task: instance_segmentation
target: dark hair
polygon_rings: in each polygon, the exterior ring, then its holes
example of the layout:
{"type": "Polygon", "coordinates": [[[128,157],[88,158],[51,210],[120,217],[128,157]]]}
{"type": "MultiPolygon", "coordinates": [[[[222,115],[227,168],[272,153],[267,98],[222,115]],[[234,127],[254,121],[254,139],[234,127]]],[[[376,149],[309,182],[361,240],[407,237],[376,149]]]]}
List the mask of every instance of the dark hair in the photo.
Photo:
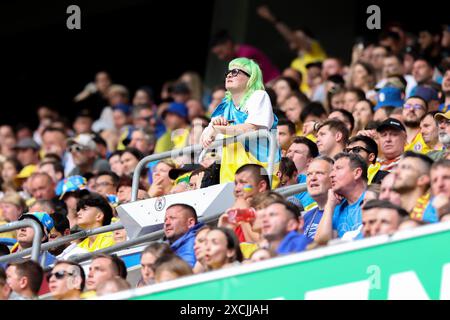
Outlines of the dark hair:
{"type": "Polygon", "coordinates": [[[180,206],[181,207],[185,210],[187,210],[189,215],[194,218],[196,225],[198,221],[198,219],[197,214],[195,208],[187,204],[181,203],[177,203],[170,205],[166,210],[166,211],[171,208],[176,206],[180,206]]]}
{"type": "Polygon", "coordinates": [[[9,162],[14,166],[17,173],[19,173],[23,168],[22,164],[21,163],[17,158],[13,157],[8,157],[5,161],[5,162],[9,162]]]}
{"type": "MultiPolygon", "coordinates": [[[[366,71],[368,75],[374,77],[375,75],[375,70],[373,66],[369,63],[367,63],[363,61],[360,60],[355,63],[355,66],[358,65],[362,66],[366,71]]],[[[387,49],[386,48],[382,46],[377,46],[380,47],[387,49]]],[[[364,96],[365,98],[365,93],[364,96]]],[[[350,91],[352,91],[351,89],[350,91]]]]}
{"type": "Polygon", "coordinates": [[[53,219],[54,223],[54,228],[60,233],[64,235],[64,233],[66,230],[70,230],[70,225],[69,221],[66,216],[60,213],[54,212],[56,213],[51,214],[51,218],[53,219]]]}
{"type": "Polygon", "coordinates": [[[54,153],[49,153],[45,154],[44,158],[45,158],[49,161],[58,162],[56,163],[61,163],[62,161],[62,160],[60,156],[54,153]]]}
{"type": "Polygon", "coordinates": [[[292,91],[297,92],[295,91],[299,91],[298,83],[293,79],[289,77],[281,76],[282,77],[278,77],[274,82],[274,84],[279,81],[283,81],[287,82],[288,85],[291,90],[292,91]]]}
{"type": "Polygon", "coordinates": [[[344,109],[334,109],[330,112],[337,112],[341,113],[344,117],[345,118],[347,119],[350,124],[350,132],[352,132],[354,128],[355,121],[353,115],[348,111],[344,109]]]}
{"type": "Polygon", "coordinates": [[[118,186],[120,178],[117,174],[111,171],[102,171],[98,173],[97,172],[96,178],[100,177],[101,176],[107,176],[111,177],[112,181],[113,184],[115,188],[118,186]]]}
{"type": "Polygon", "coordinates": [[[415,62],[420,61],[422,61],[426,62],[431,69],[434,69],[435,65],[435,62],[429,57],[427,55],[421,54],[416,58],[415,62]]]}
{"type": "Polygon", "coordinates": [[[302,144],[306,145],[309,151],[309,157],[314,158],[318,156],[319,154],[318,148],[316,144],[316,143],[305,137],[301,136],[298,136],[294,138],[292,144],[302,144]]]}
{"type": "Polygon", "coordinates": [[[232,250],[236,253],[235,254],[230,262],[232,262],[237,261],[242,262],[244,258],[242,252],[240,248],[239,241],[235,233],[232,229],[221,227],[214,227],[209,231],[219,231],[223,233],[225,235],[227,243],[227,248],[228,250],[232,250]]]}
{"type": "Polygon", "coordinates": [[[131,147],[126,147],[128,148],[124,149],[121,155],[122,157],[125,153],[129,153],[131,154],[139,161],[144,158],[144,154],[142,152],[135,148],[131,147]]]}
{"type": "Polygon", "coordinates": [[[366,95],[365,95],[364,91],[358,88],[351,88],[344,91],[347,93],[353,93],[357,96],[358,102],[366,99],[366,95]]]}
{"type": "MultiPolygon", "coordinates": [[[[57,132],[61,133],[64,137],[67,137],[67,135],[65,131],[63,129],[55,127],[50,126],[48,127],[47,127],[43,130],[42,135],[43,136],[48,132],[57,132]]],[[[63,119],[58,119],[54,121],[62,121],[63,123],[65,122],[61,120],[63,119]]]]}
{"type": "Polygon", "coordinates": [[[6,283],[6,275],[5,271],[1,266],[0,269],[0,286],[4,286],[6,283]]]}
{"type": "Polygon", "coordinates": [[[78,211],[86,207],[94,207],[100,210],[104,215],[102,223],[103,226],[110,224],[113,216],[113,211],[107,200],[101,195],[97,193],[92,192],[91,194],[85,195],[81,197],[77,204],[77,211],[78,211]]]}
{"type": "Polygon", "coordinates": [[[210,47],[214,47],[228,42],[229,41],[234,42],[228,31],[224,30],[218,30],[211,39],[210,43],[210,47]]]}
{"type": "Polygon", "coordinates": [[[428,111],[428,102],[426,100],[419,96],[413,95],[405,99],[405,102],[411,99],[418,99],[422,101],[425,105],[426,110],[428,111]]]}
{"type": "Polygon", "coordinates": [[[176,278],[194,274],[193,273],[191,266],[184,260],[180,257],[174,254],[167,254],[169,255],[164,255],[160,257],[155,261],[153,269],[155,274],[155,279],[163,270],[169,271],[175,274],[178,277],[176,278]]]}
{"type": "Polygon", "coordinates": [[[80,289],[78,290],[83,291],[85,287],[86,276],[83,267],[79,264],[73,261],[67,260],[58,260],[60,261],[56,261],[53,268],[57,266],[58,265],[65,264],[73,266],[78,268],[80,279],[81,277],[80,289]]]}
{"type": "Polygon", "coordinates": [[[317,131],[326,126],[328,126],[330,130],[341,133],[343,137],[343,141],[344,145],[346,145],[350,134],[348,129],[345,124],[341,121],[336,119],[328,119],[322,123],[318,126],[317,131]]]}
{"type": "MultiPolygon", "coordinates": [[[[123,186],[133,187],[132,186],[132,177],[125,175],[121,175],[123,176],[120,176],[118,184],[116,188],[116,192],[117,191],[123,186]]],[[[138,189],[145,190],[147,190],[146,189],[140,181],[138,189]]]]}
{"type": "Polygon", "coordinates": [[[380,41],[388,39],[391,39],[397,42],[398,42],[401,40],[400,36],[397,32],[390,30],[385,30],[380,34],[379,39],[380,41]]]}
{"type": "Polygon", "coordinates": [[[279,172],[280,170],[281,174],[290,178],[291,178],[297,173],[297,169],[294,162],[289,158],[285,157],[282,157],[280,161],[279,172]]]}
{"type": "Polygon", "coordinates": [[[123,152],[122,150],[117,150],[113,152],[108,156],[108,160],[115,156],[117,156],[121,157],[121,156],[123,152]]]}
{"type": "Polygon", "coordinates": [[[426,155],[418,153],[411,151],[407,151],[403,154],[402,158],[404,159],[409,157],[410,158],[415,158],[421,160],[421,161],[425,166],[427,172],[429,172],[433,164],[433,160],[429,157],[426,155]]]}
{"type": "Polygon", "coordinates": [[[152,242],[144,249],[141,255],[141,258],[144,254],[149,253],[153,255],[157,258],[158,258],[164,255],[173,254],[173,253],[168,244],[163,242],[152,242]]]}
{"type": "Polygon", "coordinates": [[[359,168],[362,170],[361,179],[363,179],[366,183],[368,180],[368,175],[367,177],[368,168],[367,164],[362,157],[355,153],[350,153],[342,152],[337,154],[334,158],[335,162],[336,161],[342,158],[346,158],[349,159],[349,164],[352,169],[356,169],[359,168]]]}
{"type": "Polygon", "coordinates": [[[327,78],[327,81],[332,82],[338,85],[342,85],[342,87],[345,83],[345,82],[344,78],[341,75],[337,74],[333,75],[332,75],[327,78]]]}
{"type": "Polygon", "coordinates": [[[29,288],[35,296],[37,295],[40,289],[42,282],[44,273],[42,267],[36,262],[32,260],[28,260],[23,262],[17,263],[12,263],[7,265],[7,267],[14,266],[19,277],[26,277],[28,280],[29,288]]]}
{"type": "Polygon", "coordinates": [[[378,148],[377,144],[372,138],[365,136],[361,135],[357,135],[349,139],[347,145],[360,141],[364,143],[366,147],[366,149],[370,152],[368,153],[372,153],[376,156],[375,157],[373,161],[374,165],[378,156],[378,148]]]}
{"type": "Polygon", "coordinates": [[[53,169],[55,172],[56,173],[61,173],[63,178],[64,178],[64,168],[61,162],[51,161],[43,161],[45,162],[41,162],[39,165],[40,168],[45,165],[52,165],[53,169]]]}
{"type": "Polygon", "coordinates": [[[291,135],[294,135],[296,133],[296,129],[295,124],[291,121],[287,119],[281,118],[283,119],[280,119],[277,125],[277,127],[280,126],[288,126],[288,130],[291,135]]]}
{"type": "Polygon", "coordinates": [[[373,199],[366,202],[363,207],[363,210],[369,210],[378,208],[387,209],[391,209],[396,210],[399,216],[403,218],[409,216],[408,212],[403,208],[394,204],[389,201],[385,200],[384,200],[373,199]]]}
{"type": "Polygon", "coordinates": [[[252,176],[256,181],[258,184],[261,180],[262,181],[266,182],[267,189],[265,190],[270,190],[271,187],[269,177],[267,172],[265,168],[260,165],[256,164],[246,164],[237,169],[236,173],[235,171],[235,176],[241,173],[246,171],[250,171],[252,174],[252,176]]]}
{"type": "Polygon", "coordinates": [[[312,103],[308,103],[302,111],[300,115],[300,119],[302,123],[304,123],[307,116],[312,115],[320,118],[321,117],[327,114],[326,110],[325,109],[321,103],[317,102],[310,102],[312,103]]]}
{"type": "Polygon", "coordinates": [[[298,206],[288,201],[284,200],[276,200],[270,205],[276,204],[280,204],[284,206],[286,210],[290,213],[293,219],[298,220],[301,216],[301,212],[298,206]]]}
{"type": "Polygon", "coordinates": [[[124,279],[126,279],[127,275],[127,269],[125,264],[123,260],[121,259],[115,254],[110,255],[106,254],[96,254],[92,259],[92,261],[99,258],[105,258],[109,260],[110,260],[113,272],[118,276],[124,279]]]}

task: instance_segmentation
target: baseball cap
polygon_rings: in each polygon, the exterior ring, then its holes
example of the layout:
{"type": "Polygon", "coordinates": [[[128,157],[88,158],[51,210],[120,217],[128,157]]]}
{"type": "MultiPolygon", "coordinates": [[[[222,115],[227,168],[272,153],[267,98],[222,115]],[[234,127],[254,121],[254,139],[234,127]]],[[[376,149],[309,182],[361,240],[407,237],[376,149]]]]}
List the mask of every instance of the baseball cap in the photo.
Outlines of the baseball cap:
{"type": "Polygon", "coordinates": [[[68,141],[68,146],[74,145],[78,145],[86,149],[93,150],[97,149],[96,148],[96,144],[91,134],[80,134],[74,138],[70,138],[68,141]]]}
{"type": "Polygon", "coordinates": [[[88,192],[87,187],[87,182],[86,178],[83,177],[78,175],[74,175],[64,179],[61,183],[59,183],[56,189],[56,195],[61,199],[63,198],[66,193],[78,191],[85,190],[88,192]]]}
{"type": "Polygon", "coordinates": [[[40,146],[31,138],[23,138],[12,148],[15,149],[27,149],[40,150],[40,146]]]}
{"type": "Polygon", "coordinates": [[[393,118],[388,118],[380,124],[377,128],[377,132],[381,132],[384,130],[389,128],[390,129],[401,130],[406,132],[406,130],[402,123],[398,120],[393,118]]]}
{"type": "Polygon", "coordinates": [[[450,110],[445,113],[439,113],[435,114],[434,119],[437,121],[439,121],[443,119],[450,120],[450,110]]]}
{"type": "Polygon", "coordinates": [[[378,99],[378,101],[375,107],[374,106],[374,111],[375,111],[382,107],[402,107],[404,103],[404,102],[401,96],[402,95],[402,91],[398,88],[394,87],[385,87],[379,90],[377,101],[378,99]]]}
{"type": "Polygon", "coordinates": [[[112,107],[113,111],[118,110],[122,112],[126,115],[130,115],[132,110],[132,106],[126,104],[120,103],[112,107]]]}
{"type": "Polygon", "coordinates": [[[429,86],[416,86],[411,92],[410,97],[419,97],[426,101],[427,103],[431,101],[432,100],[439,100],[438,93],[435,89],[429,86]]]}
{"type": "Polygon", "coordinates": [[[171,169],[168,174],[170,179],[175,180],[180,176],[186,173],[191,172],[200,168],[202,168],[202,166],[198,164],[186,164],[179,168],[177,168],[171,169]]]}
{"type": "Polygon", "coordinates": [[[27,218],[32,219],[39,223],[45,235],[48,235],[53,228],[54,226],[54,222],[53,220],[48,213],[44,212],[33,212],[31,213],[26,213],[22,215],[19,219],[19,220],[23,220],[27,218]]]}
{"type": "Polygon", "coordinates": [[[32,164],[31,164],[22,168],[22,170],[16,175],[15,179],[26,179],[32,175],[37,169],[37,166],[32,164]]]}
{"type": "Polygon", "coordinates": [[[163,116],[163,120],[169,112],[177,115],[185,119],[187,119],[188,115],[188,110],[186,105],[182,103],[178,103],[174,102],[169,105],[168,109],[164,111],[163,116]]]}

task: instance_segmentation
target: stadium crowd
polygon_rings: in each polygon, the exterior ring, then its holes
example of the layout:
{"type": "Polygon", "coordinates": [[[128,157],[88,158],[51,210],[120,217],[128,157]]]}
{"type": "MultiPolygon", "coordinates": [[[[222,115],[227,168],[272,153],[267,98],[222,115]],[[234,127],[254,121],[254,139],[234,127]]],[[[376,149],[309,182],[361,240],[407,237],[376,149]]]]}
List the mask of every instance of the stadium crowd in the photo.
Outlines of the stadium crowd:
{"type": "MultiPolygon", "coordinates": [[[[200,163],[190,163],[189,157],[182,156],[150,163],[140,175],[138,200],[194,190],[225,182],[234,182],[234,204],[214,223],[199,222],[195,208],[185,203],[176,203],[166,208],[163,239],[149,244],[141,254],[141,280],[136,284],[128,283],[125,263],[117,255],[95,254],[87,272],[70,258],[109,247],[129,239],[124,229],[75,240],[41,253],[40,264],[31,260],[4,263],[0,269],[0,299],[36,299],[47,291],[53,299],[77,299],[103,295],[187,276],[259,261],[345,241],[353,241],[450,220],[450,105],[450,26],[424,27],[415,35],[398,24],[389,24],[374,43],[360,42],[349,48],[350,63],[329,55],[309,30],[290,28],[265,5],[256,10],[260,18],[273,25],[297,56],[290,65],[281,70],[271,62],[269,56],[251,45],[236,43],[225,31],[217,32],[211,43],[211,50],[219,59],[229,62],[224,82],[211,89],[206,87],[196,72],[186,71],[176,80],[167,81],[159,95],[146,85],[131,93],[126,86],[115,83],[108,72],[102,71],[73,99],[79,113],[72,122],[50,106],[38,106],[37,113],[39,124],[37,128],[0,125],[0,167],[1,171],[0,224],[33,218],[43,230],[42,243],[54,241],[68,235],[120,222],[115,207],[131,201],[132,175],[139,161],[148,155],[199,144],[208,150],[200,163]],[[267,149],[238,145],[210,149],[210,145],[222,136],[237,135],[259,129],[276,130],[279,147],[274,173],[267,173],[267,149]],[[306,191],[285,198],[276,192],[275,188],[306,183],[306,191]]],[[[34,234],[32,227],[0,234],[2,256],[31,248],[34,234]]]]}

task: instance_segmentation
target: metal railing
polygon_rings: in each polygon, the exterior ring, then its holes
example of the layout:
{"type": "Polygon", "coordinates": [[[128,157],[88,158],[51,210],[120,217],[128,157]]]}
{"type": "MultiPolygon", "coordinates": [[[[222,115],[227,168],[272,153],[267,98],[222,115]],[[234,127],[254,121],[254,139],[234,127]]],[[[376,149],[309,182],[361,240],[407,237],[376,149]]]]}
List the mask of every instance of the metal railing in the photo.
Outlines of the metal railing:
{"type": "MultiPolygon", "coordinates": [[[[261,129],[260,130],[249,132],[237,136],[229,137],[215,141],[206,149],[211,149],[237,142],[241,142],[247,139],[251,140],[259,138],[266,137],[269,141],[269,152],[267,172],[271,183],[276,153],[278,144],[274,133],[269,130],[261,129]]],[[[193,145],[184,148],[163,152],[158,154],[150,155],[140,160],[135,169],[133,175],[132,188],[131,201],[136,201],[137,197],[140,177],[142,169],[149,163],[155,161],[167,158],[173,158],[185,154],[195,154],[204,150],[203,145],[193,145]]]]}
{"type": "MultiPolygon", "coordinates": [[[[32,243],[32,248],[25,250],[19,253],[27,251],[23,256],[29,255],[31,252],[31,259],[39,263],[39,258],[41,246],[41,242],[43,235],[42,229],[39,223],[31,219],[25,219],[20,221],[11,222],[7,224],[0,226],[0,233],[6,232],[18,229],[30,227],[34,230],[33,242],[32,243]]],[[[10,257],[14,255],[8,255],[1,257],[0,258],[10,257]]]]}

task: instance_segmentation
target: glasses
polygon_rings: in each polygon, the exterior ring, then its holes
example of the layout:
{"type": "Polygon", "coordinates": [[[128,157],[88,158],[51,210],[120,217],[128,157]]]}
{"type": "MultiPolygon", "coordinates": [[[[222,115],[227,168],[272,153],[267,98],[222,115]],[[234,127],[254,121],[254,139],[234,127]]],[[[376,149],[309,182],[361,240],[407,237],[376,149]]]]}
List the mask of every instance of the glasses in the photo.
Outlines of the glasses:
{"type": "Polygon", "coordinates": [[[71,276],[75,275],[73,274],[75,273],[71,273],[64,270],[60,270],[60,271],[48,273],[46,277],[47,277],[47,281],[49,282],[52,276],[56,276],[54,277],[59,280],[63,279],[66,275],[71,276]]]}
{"type": "Polygon", "coordinates": [[[419,104],[413,104],[415,105],[410,104],[406,104],[402,107],[406,110],[418,110],[425,109],[425,107],[419,104]]]}
{"type": "Polygon", "coordinates": [[[79,145],[73,145],[69,147],[68,146],[68,151],[71,152],[80,152],[85,150],[87,149],[79,145]]]}
{"type": "Polygon", "coordinates": [[[359,146],[358,146],[351,148],[347,148],[345,151],[348,153],[361,153],[359,152],[364,151],[368,153],[372,153],[367,149],[366,148],[359,146]]]}
{"type": "Polygon", "coordinates": [[[450,120],[446,119],[442,119],[438,121],[438,123],[437,121],[438,125],[442,125],[443,124],[447,126],[450,125],[450,120]]]}
{"type": "Polygon", "coordinates": [[[250,77],[250,74],[240,69],[235,68],[230,70],[225,73],[225,78],[226,78],[231,74],[232,77],[236,77],[239,73],[242,73],[248,77],[250,77]]]}

